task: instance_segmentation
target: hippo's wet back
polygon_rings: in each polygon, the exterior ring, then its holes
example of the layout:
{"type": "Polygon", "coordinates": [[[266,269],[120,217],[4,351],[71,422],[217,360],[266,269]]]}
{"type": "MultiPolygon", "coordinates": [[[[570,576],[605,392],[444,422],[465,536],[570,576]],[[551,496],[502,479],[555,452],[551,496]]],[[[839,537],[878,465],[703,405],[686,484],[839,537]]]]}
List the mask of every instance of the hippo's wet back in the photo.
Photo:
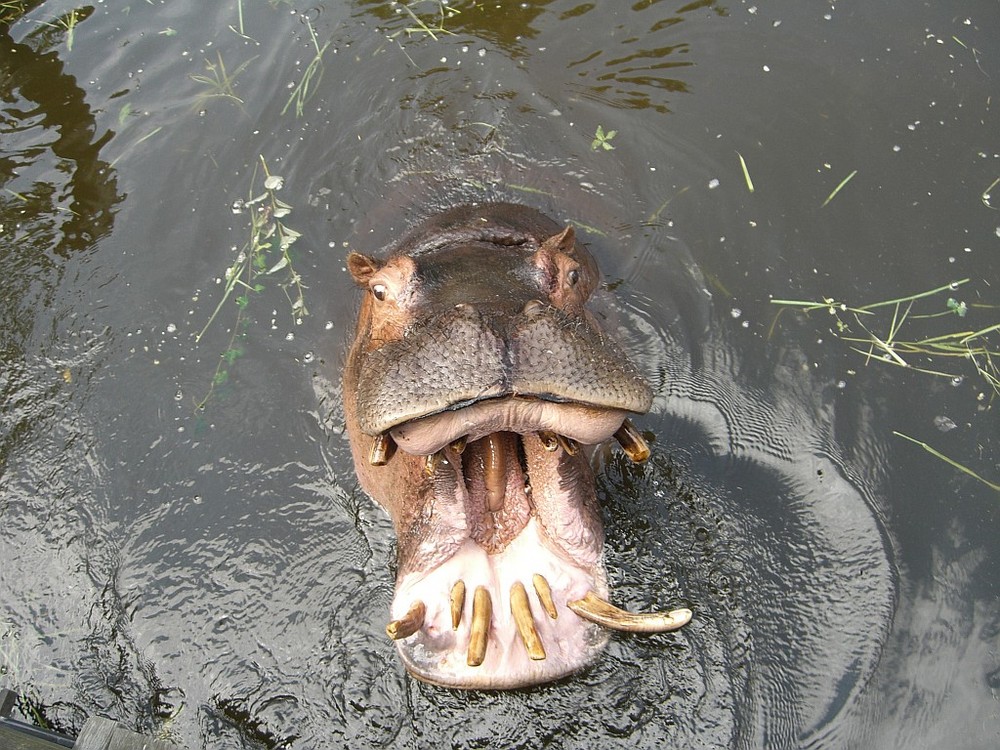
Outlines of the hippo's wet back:
{"type": "Polygon", "coordinates": [[[615,437],[633,460],[644,460],[649,451],[627,416],[648,411],[653,395],[645,379],[601,329],[585,305],[600,280],[596,263],[572,232],[531,208],[508,203],[454,208],[419,225],[397,242],[383,261],[352,253],[348,260],[350,273],[366,290],[344,374],[345,415],[360,485],[391,514],[398,539],[398,574],[388,631],[410,673],[431,683],[468,688],[511,688],[559,678],[588,664],[603,650],[607,629],[662,631],[681,627],[691,616],[685,608],[662,614],[634,615],[610,606],[603,560],[603,534],[587,447],[615,437]]]}

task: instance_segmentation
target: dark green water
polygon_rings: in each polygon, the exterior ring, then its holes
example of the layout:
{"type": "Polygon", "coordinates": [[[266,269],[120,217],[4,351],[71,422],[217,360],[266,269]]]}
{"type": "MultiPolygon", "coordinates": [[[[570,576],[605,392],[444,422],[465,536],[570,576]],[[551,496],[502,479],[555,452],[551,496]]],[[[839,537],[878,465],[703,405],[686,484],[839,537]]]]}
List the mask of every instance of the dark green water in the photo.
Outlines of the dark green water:
{"type": "Polygon", "coordinates": [[[0,678],[18,690],[24,716],[70,733],[95,713],[192,748],[485,747],[987,748],[1000,744],[1000,494],[893,433],[924,441],[994,483],[1000,482],[996,393],[969,360],[906,359],[955,379],[868,361],[840,336],[888,335],[893,308],[863,318],[781,312],[770,299],[842,300],[857,306],[970,280],[915,305],[910,316],[947,312],[947,297],[966,303],[966,317],[908,318],[904,332],[912,338],[983,329],[1000,322],[1000,69],[997,3],[613,2],[456,3],[442,20],[436,1],[409,4],[433,37],[396,3],[243,0],[237,1],[115,0],[81,6],[45,1],[0,29],[0,678]],[[653,460],[640,470],[610,458],[601,481],[614,600],[637,609],[690,604],[696,618],[678,634],[617,638],[594,668],[561,683],[509,694],[454,693],[407,679],[384,633],[395,559],[390,521],[356,489],[339,403],[339,370],[356,300],[343,263],[348,248],[374,253],[419,217],[463,200],[520,200],[577,225],[602,265],[621,339],[657,388],[656,406],[638,425],[657,436],[653,460]],[[277,195],[293,208],[281,221],[302,234],[290,250],[309,314],[296,323],[279,268],[240,312],[230,299],[200,340],[251,227],[247,199],[263,192],[262,161],[285,181],[277,195]],[[226,377],[197,411],[227,350],[226,377]],[[309,80],[301,115],[290,99],[309,80]],[[615,137],[593,147],[598,126],[615,137]]]}

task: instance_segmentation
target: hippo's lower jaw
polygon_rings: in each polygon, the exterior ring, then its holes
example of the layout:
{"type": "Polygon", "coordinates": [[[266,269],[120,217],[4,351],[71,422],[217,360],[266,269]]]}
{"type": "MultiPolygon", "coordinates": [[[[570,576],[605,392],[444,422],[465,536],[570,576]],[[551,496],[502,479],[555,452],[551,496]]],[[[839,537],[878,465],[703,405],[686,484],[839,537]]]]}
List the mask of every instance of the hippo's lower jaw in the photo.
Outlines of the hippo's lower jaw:
{"type": "Polygon", "coordinates": [[[399,653],[408,671],[419,679],[442,686],[481,689],[507,689],[545,682],[563,677],[589,664],[604,648],[608,631],[577,616],[567,606],[569,601],[581,600],[590,592],[607,593],[602,568],[589,572],[568,562],[546,547],[538,524],[533,518],[504,550],[491,555],[471,539],[466,539],[451,558],[430,572],[405,574],[399,581],[391,612],[390,635],[402,636],[415,615],[423,621],[413,635],[396,640],[399,653]]]}
{"type": "MultiPolygon", "coordinates": [[[[421,680],[444,686],[483,689],[514,688],[557,679],[587,666],[602,650],[607,640],[606,627],[636,631],[668,631],[684,625],[690,617],[689,609],[659,615],[629,615],[606,604],[607,588],[603,559],[603,535],[588,456],[576,440],[547,430],[563,411],[576,417],[577,404],[549,404],[541,411],[533,401],[513,398],[490,400],[422,419],[392,432],[401,449],[434,450],[422,461],[435,489],[412,535],[399,539],[405,568],[400,570],[388,629],[408,670],[421,680]]],[[[649,451],[621,412],[607,411],[588,420],[594,444],[615,435],[634,458],[642,459],[649,451]]]]}

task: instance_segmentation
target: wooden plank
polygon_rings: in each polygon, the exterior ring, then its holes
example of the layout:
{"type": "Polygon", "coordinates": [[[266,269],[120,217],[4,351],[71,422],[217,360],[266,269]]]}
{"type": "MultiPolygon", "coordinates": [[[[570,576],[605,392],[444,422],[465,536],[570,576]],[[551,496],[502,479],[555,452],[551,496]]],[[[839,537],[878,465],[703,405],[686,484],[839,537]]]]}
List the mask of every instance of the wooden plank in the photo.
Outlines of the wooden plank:
{"type": "Polygon", "coordinates": [[[162,740],[156,740],[125,729],[119,726],[115,722],[99,717],[91,717],[85,724],[72,750],[179,750],[177,746],[162,740]]]}
{"type": "Polygon", "coordinates": [[[72,750],[106,750],[116,723],[110,720],[100,717],[92,717],[86,721],[83,728],[77,738],[72,750]]]}
{"type": "Polygon", "coordinates": [[[59,746],[37,735],[29,734],[15,729],[9,725],[0,724],[0,747],[4,750],[58,750],[59,746]]]}

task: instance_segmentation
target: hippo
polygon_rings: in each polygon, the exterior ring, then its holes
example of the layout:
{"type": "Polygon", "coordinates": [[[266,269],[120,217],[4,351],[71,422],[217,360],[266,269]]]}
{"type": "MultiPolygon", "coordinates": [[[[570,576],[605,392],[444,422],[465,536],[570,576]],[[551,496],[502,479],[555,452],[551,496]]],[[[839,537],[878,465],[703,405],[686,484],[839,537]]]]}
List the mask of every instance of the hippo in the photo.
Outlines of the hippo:
{"type": "Polygon", "coordinates": [[[397,577],[387,630],[408,672],[420,680],[445,687],[486,690],[519,688],[561,678],[591,664],[606,645],[609,629],[661,633],[681,627],[692,617],[689,608],[637,615],[610,605],[603,555],[604,537],[591,462],[592,447],[615,438],[632,461],[646,461],[650,448],[628,417],[649,411],[653,392],[644,377],[599,325],[586,303],[601,281],[596,262],[572,230],[531,207],[506,203],[488,203],[447,209],[407,231],[380,260],[352,251],[346,267],[364,293],[343,374],[345,420],[359,484],[391,516],[397,539],[397,577]]]}

